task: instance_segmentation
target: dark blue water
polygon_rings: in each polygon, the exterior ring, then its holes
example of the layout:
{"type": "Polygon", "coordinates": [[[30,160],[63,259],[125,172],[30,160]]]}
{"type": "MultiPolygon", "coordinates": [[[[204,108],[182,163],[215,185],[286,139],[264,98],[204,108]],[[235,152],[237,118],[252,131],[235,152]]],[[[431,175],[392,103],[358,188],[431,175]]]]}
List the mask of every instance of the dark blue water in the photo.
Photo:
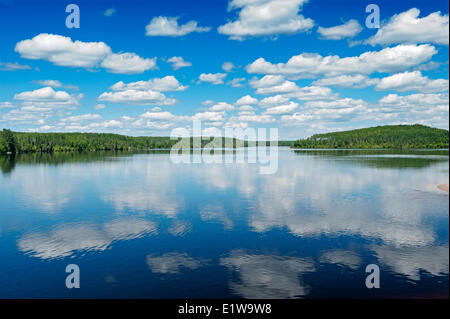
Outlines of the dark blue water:
{"type": "Polygon", "coordinates": [[[447,297],[449,287],[449,196],[436,187],[449,181],[448,152],[314,151],[294,151],[280,148],[278,170],[274,175],[260,175],[256,164],[174,164],[165,153],[133,154],[91,153],[87,154],[25,155],[14,158],[0,157],[0,298],[132,298],[194,298],[239,297],[246,298],[447,297]],[[365,284],[367,264],[377,264],[380,269],[380,289],[368,289],[365,284]],[[66,289],[67,264],[77,264],[80,269],[80,289],[66,289]]]}

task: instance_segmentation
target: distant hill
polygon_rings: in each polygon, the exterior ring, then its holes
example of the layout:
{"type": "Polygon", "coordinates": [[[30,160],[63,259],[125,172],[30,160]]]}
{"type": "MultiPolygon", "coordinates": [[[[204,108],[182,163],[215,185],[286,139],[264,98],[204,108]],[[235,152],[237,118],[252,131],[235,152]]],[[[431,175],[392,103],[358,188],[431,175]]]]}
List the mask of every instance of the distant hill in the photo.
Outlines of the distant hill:
{"type": "Polygon", "coordinates": [[[314,135],[308,138],[295,141],[291,146],[293,148],[330,148],[341,149],[358,148],[367,149],[371,148],[390,149],[436,149],[449,147],[449,131],[417,124],[413,125],[401,125],[381,126],[338,132],[314,135]]]}

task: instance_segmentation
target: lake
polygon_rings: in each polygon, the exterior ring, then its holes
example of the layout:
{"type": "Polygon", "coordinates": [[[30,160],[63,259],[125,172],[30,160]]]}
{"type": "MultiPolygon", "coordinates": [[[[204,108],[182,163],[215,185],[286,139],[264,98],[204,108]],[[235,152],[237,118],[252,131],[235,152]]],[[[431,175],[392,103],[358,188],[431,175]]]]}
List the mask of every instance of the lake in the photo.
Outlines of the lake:
{"type": "Polygon", "coordinates": [[[449,195],[436,187],[449,181],[449,151],[311,151],[280,148],[277,173],[267,175],[259,175],[258,165],[246,163],[200,164],[174,164],[165,151],[141,153],[32,154],[0,158],[0,298],[304,298],[449,297],[449,195]],[[80,289],[66,289],[66,267],[71,263],[80,268],[80,289]],[[367,289],[366,284],[366,265],[375,264],[380,268],[380,288],[367,289]]]}

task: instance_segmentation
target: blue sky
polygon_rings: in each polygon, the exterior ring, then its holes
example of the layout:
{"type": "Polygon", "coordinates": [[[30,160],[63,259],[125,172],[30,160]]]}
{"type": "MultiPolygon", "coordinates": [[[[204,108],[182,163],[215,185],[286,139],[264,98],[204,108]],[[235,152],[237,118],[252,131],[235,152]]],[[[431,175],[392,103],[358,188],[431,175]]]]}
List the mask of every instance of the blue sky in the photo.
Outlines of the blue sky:
{"type": "Polygon", "coordinates": [[[0,127],[21,131],[58,132],[72,131],[91,132],[111,132],[132,135],[169,135],[172,129],[179,127],[192,127],[192,119],[200,119],[207,134],[212,128],[239,127],[278,127],[280,138],[289,139],[308,136],[315,133],[387,124],[419,123],[448,129],[448,22],[448,1],[375,1],[380,9],[380,28],[367,28],[365,7],[372,1],[277,0],[107,1],[26,1],[0,0],[0,127]],[[71,3],[77,4],[80,10],[80,28],[67,28],[65,7],[71,3]]]}

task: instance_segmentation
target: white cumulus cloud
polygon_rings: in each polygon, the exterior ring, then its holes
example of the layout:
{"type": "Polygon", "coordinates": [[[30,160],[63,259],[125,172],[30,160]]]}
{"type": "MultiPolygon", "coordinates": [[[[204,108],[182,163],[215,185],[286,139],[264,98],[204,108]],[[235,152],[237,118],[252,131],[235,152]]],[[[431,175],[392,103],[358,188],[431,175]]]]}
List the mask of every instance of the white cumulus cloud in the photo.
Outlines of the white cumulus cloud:
{"type": "Polygon", "coordinates": [[[65,91],[56,91],[51,87],[46,87],[32,91],[27,91],[19,93],[14,95],[14,99],[18,100],[34,102],[51,102],[67,104],[78,104],[76,97],[70,94],[65,91]]]}
{"type": "Polygon", "coordinates": [[[220,103],[216,104],[209,108],[210,111],[214,111],[215,112],[220,111],[218,112],[226,111],[230,111],[234,110],[234,106],[229,104],[225,102],[218,102],[220,103]]]}
{"type": "Polygon", "coordinates": [[[208,122],[221,122],[225,119],[223,117],[224,113],[223,112],[219,112],[207,111],[206,112],[202,112],[196,113],[193,117],[194,120],[198,120],[208,122]]]}
{"type": "Polygon", "coordinates": [[[408,43],[412,44],[419,43],[433,43],[439,45],[449,45],[449,15],[441,15],[440,11],[432,13],[425,17],[419,19],[420,10],[416,8],[411,8],[408,11],[392,16],[388,22],[379,29],[375,35],[366,40],[367,43],[373,46],[377,44],[383,45],[387,45],[399,43],[408,43]]]}
{"type": "Polygon", "coordinates": [[[224,82],[224,78],[228,75],[225,73],[202,73],[199,77],[199,81],[202,82],[206,82],[211,83],[216,85],[219,84],[223,84],[224,82]]]}
{"type": "Polygon", "coordinates": [[[298,106],[298,103],[292,102],[292,101],[287,104],[267,108],[265,112],[263,113],[268,114],[276,115],[290,113],[296,110],[298,106]]]}
{"type": "Polygon", "coordinates": [[[376,72],[398,72],[420,64],[429,60],[429,59],[438,52],[434,46],[427,44],[421,45],[400,45],[390,48],[386,48],[379,51],[370,51],[363,53],[359,56],[347,57],[342,58],[338,56],[323,56],[313,53],[304,53],[290,58],[287,63],[281,63],[273,64],[267,61],[263,58],[259,58],[245,68],[248,73],[298,76],[309,77],[313,77],[317,75],[335,76],[343,74],[370,74],[376,72]]]}
{"type": "Polygon", "coordinates": [[[249,95],[245,95],[237,100],[235,104],[238,105],[248,105],[257,104],[259,100],[249,95]]]}
{"type": "Polygon", "coordinates": [[[363,88],[369,86],[378,84],[379,79],[375,78],[370,78],[365,75],[356,74],[354,75],[343,75],[332,77],[326,77],[312,82],[312,85],[321,86],[334,86],[338,87],[357,88],[363,88]]]}
{"type": "Polygon", "coordinates": [[[327,28],[325,27],[319,27],[317,31],[323,38],[331,40],[339,40],[345,38],[351,38],[355,36],[361,32],[363,27],[359,24],[357,20],[349,20],[349,21],[341,25],[336,26],[327,28]]]}
{"type": "Polygon", "coordinates": [[[160,92],[149,90],[125,90],[123,91],[109,92],[105,92],[101,94],[98,98],[99,101],[103,101],[115,103],[123,103],[139,105],[174,105],[177,101],[172,98],[168,98],[160,92]]]}
{"type": "Polygon", "coordinates": [[[439,108],[448,112],[449,106],[449,97],[448,93],[432,94],[428,94],[418,93],[404,96],[400,96],[396,94],[390,94],[386,96],[379,100],[379,104],[389,105],[399,107],[416,106],[425,107],[423,108],[431,107],[435,107],[439,108]]]}
{"type": "Polygon", "coordinates": [[[134,90],[150,90],[162,92],[175,91],[182,91],[187,89],[187,86],[183,86],[174,76],[166,76],[162,78],[154,78],[147,81],[140,81],[128,83],[127,84],[122,81],[120,81],[111,86],[111,89],[115,91],[134,90]]]}
{"type": "Polygon", "coordinates": [[[399,73],[392,75],[388,77],[382,78],[375,88],[378,90],[395,90],[400,92],[411,91],[417,91],[425,93],[432,93],[437,92],[448,91],[449,87],[449,79],[436,79],[434,80],[422,75],[420,71],[414,71],[410,72],[399,73]]]}
{"type": "Polygon", "coordinates": [[[167,62],[172,64],[172,66],[173,70],[177,70],[184,67],[188,67],[192,66],[192,63],[184,60],[183,57],[179,56],[175,56],[173,57],[168,59],[167,62]]]}
{"type": "Polygon", "coordinates": [[[153,18],[150,23],[146,27],[146,36],[170,36],[174,37],[183,36],[193,32],[206,32],[210,31],[210,27],[199,27],[197,21],[190,21],[183,25],[178,25],[178,17],[169,17],[159,16],[153,18]]]}
{"type": "Polygon", "coordinates": [[[148,70],[155,69],[156,67],[156,58],[142,58],[134,53],[123,53],[119,54],[110,54],[102,61],[101,66],[108,70],[108,71],[112,73],[129,74],[135,74],[142,73],[148,70]]]}
{"type": "Polygon", "coordinates": [[[33,38],[21,41],[16,44],[15,49],[23,58],[32,59],[40,59],[48,61],[60,66],[83,67],[87,68],[96,66],[108,55],[112,53],[110,47],[103,42],[90,42],[74,41],[69,37],[65,37],[60,35],[41,33],[33,38]]]}
{"type": "Polygon", "coordinates": [[[309,30],[314,26],[314,21],[298,13],[306,0],[233,0],[229,3],[228,10],[230,11],[238,9],[239,10],[238,18],[223,25],[218,28],[219,33],[227,35],[234,40],[242,40],[247,37],[258,36],[268,36],[282,34],[292,34],[309,30]]]}
{"type": "Polygon", "coordinates": [[[83,42],[78,40],[74,41],[69,37],[54,34],[42,33],[34,37],[18,42],[15,47],[15,51],[19,53],[21,57],[35,60],[39,59],[51,62],[56,65],[61,66],[88,68],[104,67],[109,72],[113,73],[132,74],[141,73],[156,68],[156,58],[143,58],[134,53],[125,52],[117,54],[112,52],[111,48],[103,42],[83,42]]]}
{"type": "Polygon", "coordinates": [[[289,98],[285,96],[281,95],[277,94],[279,95],[270,96],[265,98],[260,101],[259,105],[262,107],[269,107],[277,105],[283,104],[289,101],[289,98]]]}

